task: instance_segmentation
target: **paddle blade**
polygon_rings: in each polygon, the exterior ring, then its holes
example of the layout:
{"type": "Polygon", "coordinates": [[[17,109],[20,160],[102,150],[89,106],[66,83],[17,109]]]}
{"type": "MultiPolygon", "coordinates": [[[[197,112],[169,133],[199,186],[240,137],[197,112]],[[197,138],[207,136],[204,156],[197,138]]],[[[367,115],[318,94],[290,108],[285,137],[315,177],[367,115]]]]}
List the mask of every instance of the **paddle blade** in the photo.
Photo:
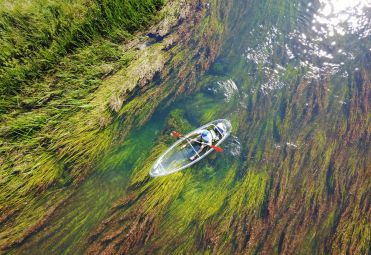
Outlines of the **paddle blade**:
{"type": "Polygon", "coordinates": [[[212,145],[211,147],[216,151],[218,152],[222,152],[225,151],[221,148],[217,146],[212,145]]]}
{"type": "Polygon", "coordinates": [[[179,133],[175,131],[172,131],[171,134],[171,136],[180,137],[181,137],[183,136],[179,133]]]}

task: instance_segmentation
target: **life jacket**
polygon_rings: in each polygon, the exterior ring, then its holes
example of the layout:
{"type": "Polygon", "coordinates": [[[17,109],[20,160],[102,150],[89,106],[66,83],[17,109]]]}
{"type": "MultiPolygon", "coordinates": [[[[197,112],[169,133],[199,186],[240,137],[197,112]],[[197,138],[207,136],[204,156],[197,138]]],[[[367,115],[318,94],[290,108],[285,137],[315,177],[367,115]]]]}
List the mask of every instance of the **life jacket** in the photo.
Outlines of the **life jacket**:
{"type": "Polygon", "coordinates": [[[201,137],[203,141],[203,142],[207,143],[211,143],[213,139],[212,135],[210,131],[205,129],[206,130],[202,130],[200,131],[201,137]]]}

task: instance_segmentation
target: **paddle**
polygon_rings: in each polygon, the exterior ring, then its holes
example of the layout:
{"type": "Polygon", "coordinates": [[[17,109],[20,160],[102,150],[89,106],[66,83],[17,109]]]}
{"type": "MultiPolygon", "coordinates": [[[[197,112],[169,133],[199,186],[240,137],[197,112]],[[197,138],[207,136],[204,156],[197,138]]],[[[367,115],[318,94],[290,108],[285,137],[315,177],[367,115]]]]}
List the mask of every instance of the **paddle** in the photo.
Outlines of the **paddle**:
{"type": "MultiPolygon", "coordinates": [[[[207,145],[214,149],[214,150],[218,152],[222,152],[224,151],[223,149],[219,147],[214,145],[210,145],[206,143],[201,142],[196,140],[193,140],[201,144],[207,145]]],[[[185,137],[181,134],[179,132],[173,131],[171,133],[172,136],[175,136],[179,138],[183,137],[187,139],[190,139],[186,137],[185,137]]]]}

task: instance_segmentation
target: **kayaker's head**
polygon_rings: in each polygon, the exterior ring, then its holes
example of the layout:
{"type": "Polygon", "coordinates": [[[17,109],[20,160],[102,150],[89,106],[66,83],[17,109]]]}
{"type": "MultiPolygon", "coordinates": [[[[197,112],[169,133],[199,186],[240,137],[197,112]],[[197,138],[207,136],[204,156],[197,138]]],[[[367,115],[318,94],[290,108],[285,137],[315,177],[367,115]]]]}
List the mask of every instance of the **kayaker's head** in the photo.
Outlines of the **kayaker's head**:
{"type": "Polygon", "coordinates": [[[204,142],[208,143],[210,140],[210,134],[208,130],[203,130],[201,134],[201,137],[204,142]]]}

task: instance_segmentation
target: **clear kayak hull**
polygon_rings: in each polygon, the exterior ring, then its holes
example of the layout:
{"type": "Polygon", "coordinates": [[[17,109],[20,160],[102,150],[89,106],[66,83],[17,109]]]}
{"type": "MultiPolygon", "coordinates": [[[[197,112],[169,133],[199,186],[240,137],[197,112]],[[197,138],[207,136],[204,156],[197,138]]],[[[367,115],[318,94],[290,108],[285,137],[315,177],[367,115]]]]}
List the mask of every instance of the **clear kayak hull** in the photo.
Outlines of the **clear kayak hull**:
{"type": "Polygon", "coordinates": [[[232,127],[230,121],[225,119],[218,119],[202,126],[181,138],[165,151],[158,159],[155,163],[150,171],[150,175],[153,177],[163,176],[177,172],[191,166],[204,158],[211,153],[214,149],[208,146],[203,150],[202,154],[198,154],[197,152],[200,147],[195,142],[191,142],[197,137],[200,130],[206,129],[210,130],[214,130],[218,123],[223,123],[226,129],[223,135],[218,133],[219,136],[217,140],[213,142],[213,145],[219,146],[230,134],[232,130],[232,127]],[[190,157],[196,155],[197,153],[197,158],[191,162],[190,157]]]}

